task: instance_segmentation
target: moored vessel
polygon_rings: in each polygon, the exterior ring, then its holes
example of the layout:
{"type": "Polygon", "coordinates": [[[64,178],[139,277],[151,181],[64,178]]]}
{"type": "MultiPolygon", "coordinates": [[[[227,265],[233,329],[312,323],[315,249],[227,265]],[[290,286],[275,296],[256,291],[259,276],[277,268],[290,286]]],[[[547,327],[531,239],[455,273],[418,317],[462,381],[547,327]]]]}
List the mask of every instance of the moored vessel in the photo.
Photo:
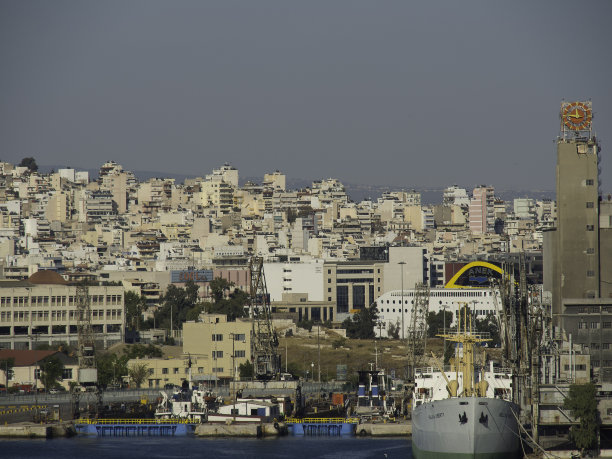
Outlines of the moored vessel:
{"type": "Polygon", "coordinates": [[[412,449],[414,459],[435,458],[468,458],[490,459],[519,457],[520,439],[518,424],[518,406],[511,401],[511,373],[506,369],[494,368],[491,363],[488,368],[475,373],[474,364],[474,344],[490,340],[481,333],[473,332],[466,308],[463,309],[463,322],[460,316],[456,333],[438,335],[456,343],[455,366],[447,369],[439,365],[437,369],[429,368],[415,370],[415,385],[412,408],[412,449]]]}

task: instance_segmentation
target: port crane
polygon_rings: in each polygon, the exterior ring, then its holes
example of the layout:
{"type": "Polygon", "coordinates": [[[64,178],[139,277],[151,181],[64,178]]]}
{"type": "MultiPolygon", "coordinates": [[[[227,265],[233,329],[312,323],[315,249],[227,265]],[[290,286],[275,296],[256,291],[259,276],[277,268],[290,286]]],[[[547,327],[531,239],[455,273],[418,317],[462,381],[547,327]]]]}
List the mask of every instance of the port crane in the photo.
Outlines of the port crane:
{"type": "Polygon", "coordinates": [[[99,390],[97,368],[95,354],[95,339],[91,321],[91,313],[89,287],[84,281],[76,285],[76,293],[75,298],[77,322],[77,331],[78,341],[77,345],[78,371],[77,380],[79,385],[73,388],[71,393],[72,397],[73,410],[77,415],[79,411],[79,402],[84,392],[94,393],[97,400],[96,407],[101,405],[102,392],[99,390]]]}
{"type": "Polygon", "coordinates": [[[430,289],[427,284],[420,282],[415,285],[415,293],[411,316],[411,323],[408,332],[407,340],[409,364],[409,374],[411,378],[414,376],[414,370],[422,364],[426,353],[427,331],[427,318],[429,310],[429,305],[430,289]]]}
{"type": "Polygon", "coordinates": [[[252,257],[249,263],[250,281],[249,316],[252,321],[251,353],[254,370],[254,378],[262,380],[268,380],[276,378],[280,371],[280,356],[278,352],[278,337],[272,323],[270,299],[267,289],[263,265],[263,257],[252,257]]]}

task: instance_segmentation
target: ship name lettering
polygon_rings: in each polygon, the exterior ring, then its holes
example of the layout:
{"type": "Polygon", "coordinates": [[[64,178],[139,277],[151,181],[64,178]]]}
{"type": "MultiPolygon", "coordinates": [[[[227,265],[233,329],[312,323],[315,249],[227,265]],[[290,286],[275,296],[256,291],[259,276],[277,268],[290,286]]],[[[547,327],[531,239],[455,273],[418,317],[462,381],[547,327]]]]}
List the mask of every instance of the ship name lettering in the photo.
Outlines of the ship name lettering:
{"type": "Polygon", "coordinates": [[[427,416],[429,417],[429,419],[433,419],[440,418],[444,416],[444,414],[442,411],[441,413],[437,413],[434,415],[427,416]]]}

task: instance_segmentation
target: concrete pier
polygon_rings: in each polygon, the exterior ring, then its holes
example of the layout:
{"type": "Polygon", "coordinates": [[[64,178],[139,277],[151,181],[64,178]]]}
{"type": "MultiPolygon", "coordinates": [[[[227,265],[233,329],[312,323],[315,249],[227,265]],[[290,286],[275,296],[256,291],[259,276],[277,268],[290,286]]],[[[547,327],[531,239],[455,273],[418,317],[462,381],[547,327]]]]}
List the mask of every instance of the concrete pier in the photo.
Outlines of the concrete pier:
{"type": "Polygon", "coordinates": [[[398,422],[396,423],[368,423],[358,424],[356,427],[356,435],[361,436],[411,436],[411,422],[398,422]]]}
{"type": "Polygon", "coordinates": [[[286,426],[281,423],[278,429],[274,427],[274,423],[241,423],[230,424],[216,423],[206,423],[196,426],[195,435],[203,437],[265,437],[282,435],[286,430],[286,426]]]}
{"type": "Polygon", "coordinates": [[[16,423],[0,425],[0,437],[27,438],[42,438],[65,437],[70,437],[76,435],[76,430],[72,422],[59,422],[47,424],[42,424],[27,422],[16,423]]]}
{"type": "Polygon", "coordinates": [[[0,426],[0,437],[25,438],[51,438],[53,435],[53,430],[51,426],[43,424],[26,423],[10,424],[0,426]]]}

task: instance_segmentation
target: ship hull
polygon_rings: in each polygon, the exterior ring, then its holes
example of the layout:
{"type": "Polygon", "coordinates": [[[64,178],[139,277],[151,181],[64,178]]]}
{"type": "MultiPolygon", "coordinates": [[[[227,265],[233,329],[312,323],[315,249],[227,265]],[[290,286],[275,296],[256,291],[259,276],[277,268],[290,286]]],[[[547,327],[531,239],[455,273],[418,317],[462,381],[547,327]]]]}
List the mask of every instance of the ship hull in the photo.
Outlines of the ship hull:
{"type": "Polygon", "coordinates": [[[516,417],[519,407],[502,399],[479,397],[469,398],[452,398],[425,403],[414,408],[412,415],[412,443],[413,457],[417,459],[440,458],[471,458],[486,459],[519,458],[520,439],[516,417]]]}

